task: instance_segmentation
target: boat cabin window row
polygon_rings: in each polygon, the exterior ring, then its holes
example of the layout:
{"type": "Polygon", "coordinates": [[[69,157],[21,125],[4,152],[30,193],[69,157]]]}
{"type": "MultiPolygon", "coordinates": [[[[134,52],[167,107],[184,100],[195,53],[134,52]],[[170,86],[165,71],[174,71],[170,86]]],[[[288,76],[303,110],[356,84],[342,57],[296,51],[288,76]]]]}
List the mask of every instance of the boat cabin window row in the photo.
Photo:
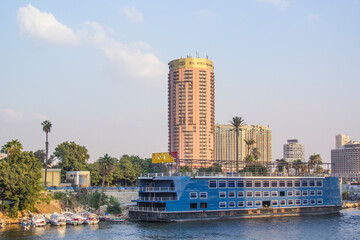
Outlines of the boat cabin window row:
{"type": "Polygon", "coordinates": [[[209,189],[224,188],[279,188],[283,188],[288,187],[286,188],[299,187],[322,187],[323,185],[323,181],[321,180],[209,180],[209,189]]]}
{"type": "Polygon", "coordinates": [[[256,206],[255,207],[259,208],[264,207],[277,207],[301,205],[302,202],[302,205],[314,205],[319,204],[317,205],[323,204],[323,199],[321,198],[317,198],[319,199],[303,199],[301,202],[301,199],[290,199],[286,200],[284,199],[280,200],[264,201],[256,200],[258,201],[234,201],[224,202],[226,201],[219,202],[219,208],[227,208],[225,207],[232,208],[236,208],[236,206],[239,208],[252,207],[256,206]]]}
{"type": "MultiPolygon", "coordinates": [[[[219,198],[235,198],[254,197],[258,198],[263,197],[285,197],[285,196],[289,197],[298,196],[296,197],[303,196],[323,196],[323,191],[321,190],[309,190],[311,191],[305,190],[302,191],[298,190],[293,191],[291,190],[287,191],[282,191],[242,191],[234,192],[236,191],[223,192],[219,192],[219,198]]],[[[200,194],[200,198],[207,198],[207,192],[203,192],[201,193],[200,194]]],[[[197,197],[191,198],[190,194],[190,199],[193,199],[197,197]]]]}

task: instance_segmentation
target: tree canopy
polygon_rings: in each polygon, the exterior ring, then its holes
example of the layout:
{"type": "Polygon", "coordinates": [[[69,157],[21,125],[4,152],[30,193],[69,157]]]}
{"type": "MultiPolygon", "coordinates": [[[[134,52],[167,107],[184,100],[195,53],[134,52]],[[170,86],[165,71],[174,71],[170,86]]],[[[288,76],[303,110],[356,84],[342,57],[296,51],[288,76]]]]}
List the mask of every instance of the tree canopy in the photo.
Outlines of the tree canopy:
{"type": "Polygon", "coordinates": [[[77,144],[74,142],[64,142],[60,144],[55,148],[54,154],[59,160],[59,166],[62,170],[63,172],[70,171],[81,171],[86,170],[86,164],[90,156],[89,157],[88,151],[85,146],[81,146],[77,144]]]}
{"type": "Polygon", "coordinates": [[[10,155],[0,161],[0,195],[2,202],[6,201],[5,206],[12,216],[17,216],[18,211],[21,211],[31,209],[39,198],[41,189],[41,171],[42,167],[40,162],[37,160],[32,152],[22,152],[22,147],[21,143],[17,141],[15,145],[10,144],[15,141],[6,143],[3,148],[13,145],[10,155]]]}

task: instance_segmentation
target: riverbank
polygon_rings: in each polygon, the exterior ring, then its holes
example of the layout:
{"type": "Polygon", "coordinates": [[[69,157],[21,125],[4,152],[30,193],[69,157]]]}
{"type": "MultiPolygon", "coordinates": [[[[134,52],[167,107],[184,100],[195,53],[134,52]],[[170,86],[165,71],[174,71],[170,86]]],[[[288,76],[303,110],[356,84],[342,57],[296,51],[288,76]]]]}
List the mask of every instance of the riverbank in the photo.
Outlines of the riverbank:
{"type": "Polygon", "coordinates": [[[343,201],[342,203],[342,207],[343,209],[352,208],[356,208],[360,207],[360,203],[358,201],[354,202],[356,201],[343,201]]]}

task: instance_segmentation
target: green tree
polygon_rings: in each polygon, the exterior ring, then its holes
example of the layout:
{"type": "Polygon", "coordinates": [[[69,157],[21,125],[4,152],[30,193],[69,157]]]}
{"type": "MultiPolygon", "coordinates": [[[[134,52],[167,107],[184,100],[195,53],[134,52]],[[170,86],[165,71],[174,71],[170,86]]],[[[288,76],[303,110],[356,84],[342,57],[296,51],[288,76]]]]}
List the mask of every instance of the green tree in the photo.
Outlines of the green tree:
{"type": "Polygon", "coordinates": [[[3,205],[5,200],[10,203],[5,205],[12,216],[17,216],[18,211],[24,211],[22,210],[32,209],[34,205],[40,196],[41,186],[41,163],[37,160],[32,152],[22,152],[22,146],[20,142],[14,140],[4,145],[2,149],[6,149],[6,146],[12,146],[8,156],[0,161],[0,195],[3,205]]]}
{"type": "Polygon", "coordinates": [[[1,151],[1,153],[7,154],[7,158],[8,157],[12,154],[18,154],[23,148],[21,143],[16,139],[6,143],[6,144],[2,146],[1,151]]]}
{"type": "MultiPolygon", "coordinates": [[[[41,149],[34,152],[34,156],[41,162],[44,168],[45,168],[46,164],[46,154],[44,150],[42,149],[41,149]]],[[[55,156],[54,155],[50,155],[50,156],[47,162],[47,165],[51,165],[53,164],[55,160],[55,156]]]]}
{"type": "Polygon", "coordinates": [[[74,142],[64,142],[60,144],[55,148],[54,154],[59,160],[59,166],[62,170],[63,178],[64,178],[67,171],[79,171],[86,170],[86,164],[89,158],[89,155],[87,150],[85,146],[81,146],[77,144],[74,142]]]}
{"type": "Polygon", "coordinates": [[[290,164],[284,159],[278,159],[276,160],[277,166],[279,173],[283,172],[284,168],[286,170],[288,175],[289,175],[290,164]]]}
{"type": "Polygon", "coordinates": [[[207,168],[199,168],[199,170],[197,171],[202,172],[222,172],[222,169],[220,164],[214,163],[213,165],[207,168]]]}
{"type": "Polygon", "coordinates": [[[50,121],[49,120],[45,120],[41,125],[43,126],[43,130],[46,134],[46,152],[45,169],[45,179],[44,183],[46,187],[47,185],[47,176],[48,160],[49,145],[48,138],[48,133],[50,133],[52,125],[50,121]]]}
{"type": "Polygon", "coordinates": [[[259,160],[261,154],[260,153],[259,149],[256,147],[254,149],[253,147],[252,154],[253,156],[256,161],[259,160]]]}
{"type": "Polygon", "coordinates": [[[101,171],[102,178],[102,188],[100,196],[99,204],[98,215],[100,212],[100,207],[102,203],[103,193],[104,193],[105,181],[106,178],[113,170],[115,160],[107,154],[106,153],[103,157],[99,158],[97,162],[99,163],[101,171]]]}
{"type": "Polygon", "coordinates": [[[238,155],[239,157],[238,150],[239,146],[238,145],[239,133],[241,126],[243,126],[245,123],[244,119],[242,119],[242,117],[234,116],[230,122],[230,124],[234,127],[236,135],[236,172],[239,172],[239,164],[238,155]]]}
{"type": "Polygon", "coordinates": [[[190,172],[188,173],[192,172],[192,169],[189,167],[191,166],[185,165],[183,167],[182,165],[179,169],[180,174],[181,173],[185,173],[190,172]]]}
{"type": "Polygon", "coordinates": [[[107,211],[108,213],[113,214],[120,214],[122,211],[120,205],[120,203],[114,198],[116,197],[111,196],[108,202],[107,211]]]}
{"type": "Polygon", "coordinates": [[[253,139],[247,139],[249,140],[244,140],[247,146],[248,150],[247,153],[248,151],[248,155],[251,155],[252,154],[250,149],[251,149],[254,144],[255,144],[255,140],[253,139]]]}
{"type": "Polygon", "coordinates": [[[310,156],[309,159],[308,164],[309,172],[309,174],[312,169],[316,169],[320,166],[321,166],[323,162],[322,163],[322,159],[320,155],[321,154],[314,154],[310,156]]]}

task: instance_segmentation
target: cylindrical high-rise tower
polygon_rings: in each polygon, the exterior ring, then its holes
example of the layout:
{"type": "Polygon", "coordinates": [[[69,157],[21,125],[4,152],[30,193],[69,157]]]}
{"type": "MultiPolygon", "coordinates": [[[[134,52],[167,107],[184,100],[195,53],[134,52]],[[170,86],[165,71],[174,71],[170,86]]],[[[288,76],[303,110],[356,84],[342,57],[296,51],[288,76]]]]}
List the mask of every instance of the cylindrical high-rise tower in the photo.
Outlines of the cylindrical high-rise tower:
{"type": "Polygon", "coordinates": [[[178,157],[180,160],[180,165],[189,165],[194,168],[210,166],[213,162],[214,158],[214,134],[215,130],[214,121],[214,81],[213,62],[207,59],[188,57],[174,60],[169,63],[168,90],[168,115],[169,137],[169,152],[178,152],[178,157]]]}

